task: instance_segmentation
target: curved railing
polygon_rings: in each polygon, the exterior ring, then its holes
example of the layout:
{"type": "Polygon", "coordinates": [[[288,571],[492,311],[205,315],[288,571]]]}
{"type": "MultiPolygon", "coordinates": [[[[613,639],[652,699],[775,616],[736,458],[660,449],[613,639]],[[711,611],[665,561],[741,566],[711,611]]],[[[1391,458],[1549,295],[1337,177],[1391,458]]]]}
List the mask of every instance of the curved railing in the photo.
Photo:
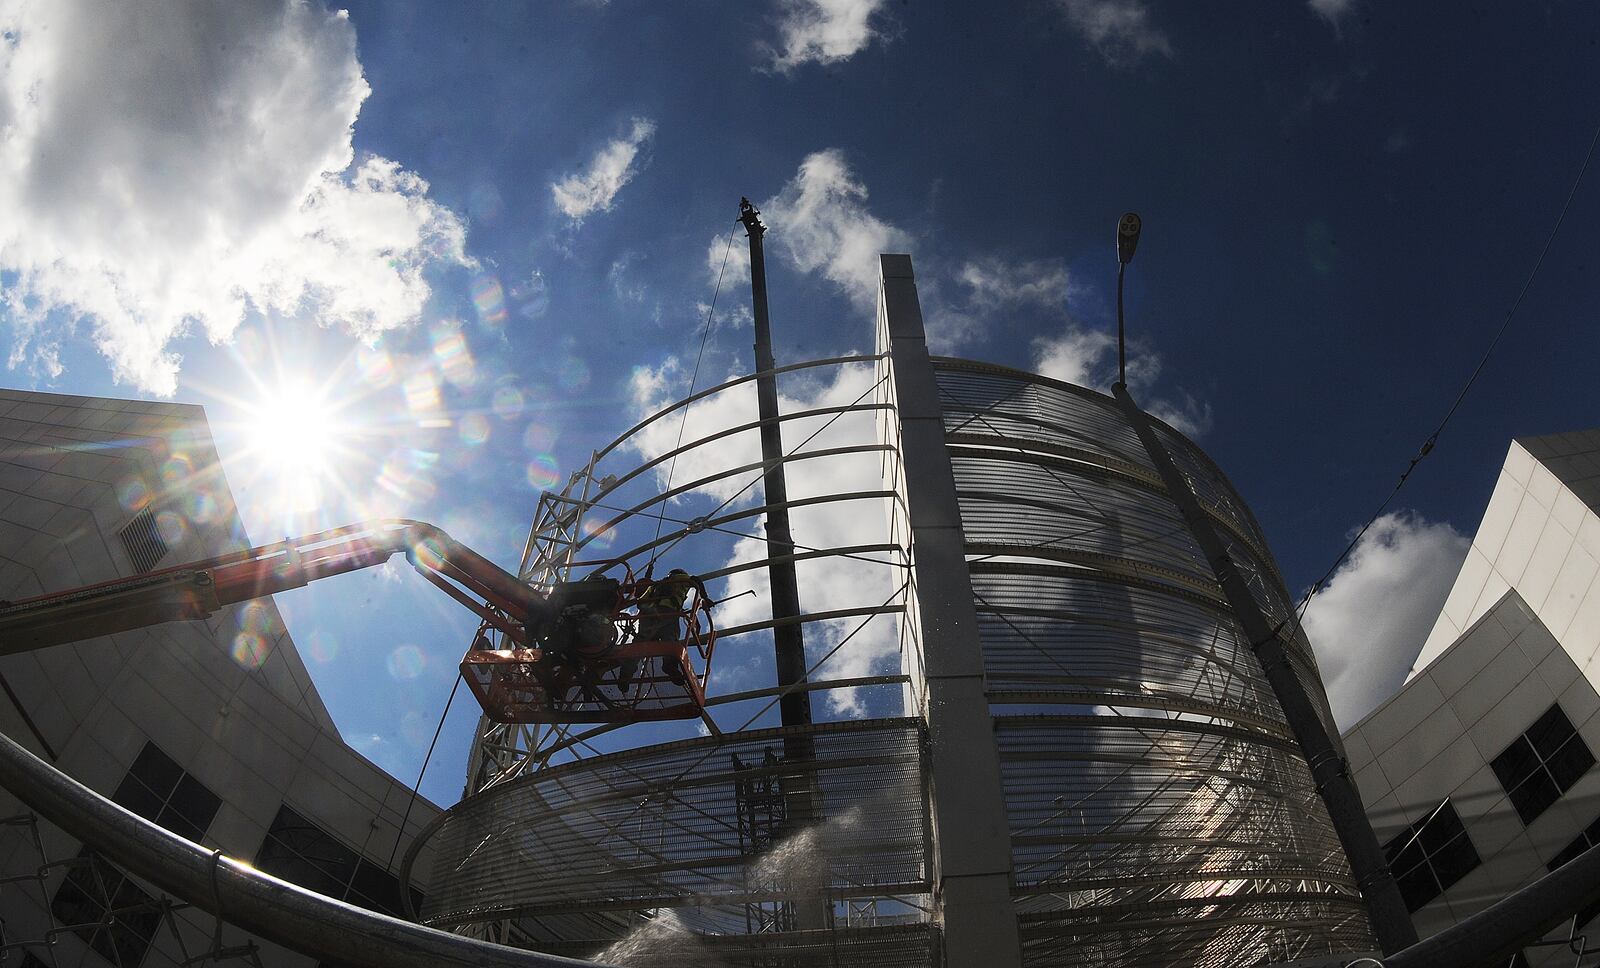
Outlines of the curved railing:
{"type": "Polygon", "coordinates": [[[423,842],[439,857],[420,921],[447,930],[506,923],[537,936],[540,950],[608,960],[633,937],[649,934],[663,963],[689,963],[708,935],[725,951],[739,947],[736,937],[760,934],[760,945],[782,944],[795,965],[810,963],[796,909],[808,906],[829,911],[833,927],[854,932],[829,943],[837,957],[839,944],[863,958],[889,937],[928,939],[929,850],[922,731],[918,720],[895,718],[820,723],[809,727],[753,730],[630,749],[533,772],[455,805],[418,837],[405,861],[405,877],[423,842]],[[783,793],[804,788],[821,809],[807,824],[783,818],[783,793]],[[782,751],[795,736],[807,737],[812,755],[804,761],[783,760],[782,751]],[[769,917],[771,931],[755,931],[751,919],[769,917]],[[673,928],[659,939],[651,933],[666,922],[673,928]],[[850,917],[871,906],[873,918],[850,917]]]}
{"type": "Polygon", "coordinates": [[[637,932],[665,932],[693,950],[707,944],[724,953],[782,943],[785,958],[806,965],[813,949],[846,964],[928,964],[934,957],[919,730],[914,720],[899,719],[905,675],[899,669],[895,620],[904,610],[906,551],[887,535],[888,504],[899,499],[880,474],[889,446],[878,436],[877,356],[845,356],[779,368],[780,390],[803,385],[802,402],[785,396],[780,414],[794,552],[802,612],[774,619],[767,591],[768,550],[763,535],[761,420],[753,420],[755,374],[740,376],[667,404],[594,453],[590,461],[541,496],[519,576],[537,588],[599,572],[642,575],[682,566],[704,581],[717,606],[717,657],[708,674],[704,721],[677,727],[609,724],[586,729],[483,725],[478,737],[468,797],[421,838],[440,860],[430,882],[424,922],[487,937],[520,937],[546,951],[597,954],[637,932]],[[770,636],[780,624],[802,624],[807,644],[807,682],[778,688],[770,636]],[[778,729],[778,700],[797,691],[811,697],[813,727],[778,729]],[[810,851],[826,863],[801,879],[771,877],[777,857],[810,851]],[[804,791],[801,814],[789,819],[797,783],[804,791]]]}

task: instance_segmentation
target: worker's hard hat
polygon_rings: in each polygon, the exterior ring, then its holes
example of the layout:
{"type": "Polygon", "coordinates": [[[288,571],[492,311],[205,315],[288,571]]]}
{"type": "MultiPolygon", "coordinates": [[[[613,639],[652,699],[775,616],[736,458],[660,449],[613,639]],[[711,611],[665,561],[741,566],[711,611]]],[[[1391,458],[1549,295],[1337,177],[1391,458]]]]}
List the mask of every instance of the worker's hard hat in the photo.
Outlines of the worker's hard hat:
{"type": "Polygon", "coordinates": [[[669,571],[669,575],[677,575],[679,574],[686,575],[688,574],[684,569],[680,568],[674,568],[669,571]]]}

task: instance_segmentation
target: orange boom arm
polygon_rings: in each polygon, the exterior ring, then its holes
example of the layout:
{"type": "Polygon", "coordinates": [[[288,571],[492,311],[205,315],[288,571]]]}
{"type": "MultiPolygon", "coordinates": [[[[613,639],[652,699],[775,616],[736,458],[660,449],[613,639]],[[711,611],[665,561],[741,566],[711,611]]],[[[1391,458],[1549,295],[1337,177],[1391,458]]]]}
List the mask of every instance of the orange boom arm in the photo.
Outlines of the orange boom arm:
{"type": "Polygon", "coordinates": [[[223,607],[299,587],[316,580],[381,564],[402,552],[424,577],[522,646],[533,644],[554,618],[544,596],[432,525],[408,520],[387,520],[347,526],[141,575],[44,595],[0,606],[0,654],[12,654],[168,622],[205,619],[223,607]]]}

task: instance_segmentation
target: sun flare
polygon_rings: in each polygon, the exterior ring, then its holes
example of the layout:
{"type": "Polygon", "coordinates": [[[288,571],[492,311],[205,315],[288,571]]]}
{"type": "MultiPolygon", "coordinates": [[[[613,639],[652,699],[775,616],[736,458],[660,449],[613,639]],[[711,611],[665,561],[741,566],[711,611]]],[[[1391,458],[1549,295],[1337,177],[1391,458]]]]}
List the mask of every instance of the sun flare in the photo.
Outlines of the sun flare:
{"type": "Polygon", "coordinates": [[[262,473],[275,481],[273,500],[290,513],[313,511],[323,503],[325,489],[336,481],[339,470],[339,455],[345,444],[343,429],[329,400],[314,388],[301,385],[287,385],[268,392],[251,410],[248,422],[248,446],[262,473]]]}

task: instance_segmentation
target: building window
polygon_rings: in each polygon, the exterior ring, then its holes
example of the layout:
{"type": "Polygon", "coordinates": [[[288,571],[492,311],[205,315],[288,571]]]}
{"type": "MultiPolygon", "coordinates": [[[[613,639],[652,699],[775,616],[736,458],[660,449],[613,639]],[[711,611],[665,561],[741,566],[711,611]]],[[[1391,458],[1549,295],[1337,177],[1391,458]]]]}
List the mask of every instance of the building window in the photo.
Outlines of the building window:
{"type": "Polygon", "coordinates": [[[1590,847],[1600,845],[1600,818],[1597,818],[1571,842],[1551,860],[1547,866],[1549,871],[1553,872],[1580,855],[1590,847]]]}
{"type": "Polygon", "coordinates": [[[153,743],[147,742],[112,798],[119,805],[191,841],[200,842],[220,807],[221,799],[187,773],[153,743]]]}
{"type": "Polygon", "coordinates": [[[118,534],[137,572],[148,572],[168,554],[169,549],[159,530],[155,516],[149,507],[139,512],[118,534]]]}
{"type": "MultiPolygon", "coordinates": [[[[1549,871],[1553,872],[1575,859],[1591,847],[1600,845],[1600,818],[1597,818],[1553,858],[1547,866],[1549,871]]],[[[1600,915],[1600,901],[1596,901],[1579,910],[1577,914],[1576,926],[1581,928],[1600,915]]]]}
{"type": "Polygon", "coordinates": [[[57,923],[70,930],[102,958],[114,965],[133,968],[142,962],[162,919],[161,904],[115,867],[85,847],[73,861],[50,906],[57,923]]]}
{"type": "MultiPolygon", "coordinates": [[[[257,869],[324,895],[396,917],[404,917],[398,880],[285,805],[281,807],[254,861],[257,869]]],[[[412,889],[411,896],[414,908],[420,908],[423,895],[412,889]]]]}
{"type": "Polygon", "coordinates": [[[1529,824],[1549,807],[1595,764],[1595,759],[1558,704],[1553,705],[1528,730],[1492,761],[1492,767],[1525,825],[1529,824]]]}
{"type": "Polygon", "coordinates": [[[1414,912],[1435,898],[1480,864],[1480,859],[1450,801],[1447,799],[1421,820],[1413,824],[1386,845],[1385,854],[1409,911],[1414,912]]]}

